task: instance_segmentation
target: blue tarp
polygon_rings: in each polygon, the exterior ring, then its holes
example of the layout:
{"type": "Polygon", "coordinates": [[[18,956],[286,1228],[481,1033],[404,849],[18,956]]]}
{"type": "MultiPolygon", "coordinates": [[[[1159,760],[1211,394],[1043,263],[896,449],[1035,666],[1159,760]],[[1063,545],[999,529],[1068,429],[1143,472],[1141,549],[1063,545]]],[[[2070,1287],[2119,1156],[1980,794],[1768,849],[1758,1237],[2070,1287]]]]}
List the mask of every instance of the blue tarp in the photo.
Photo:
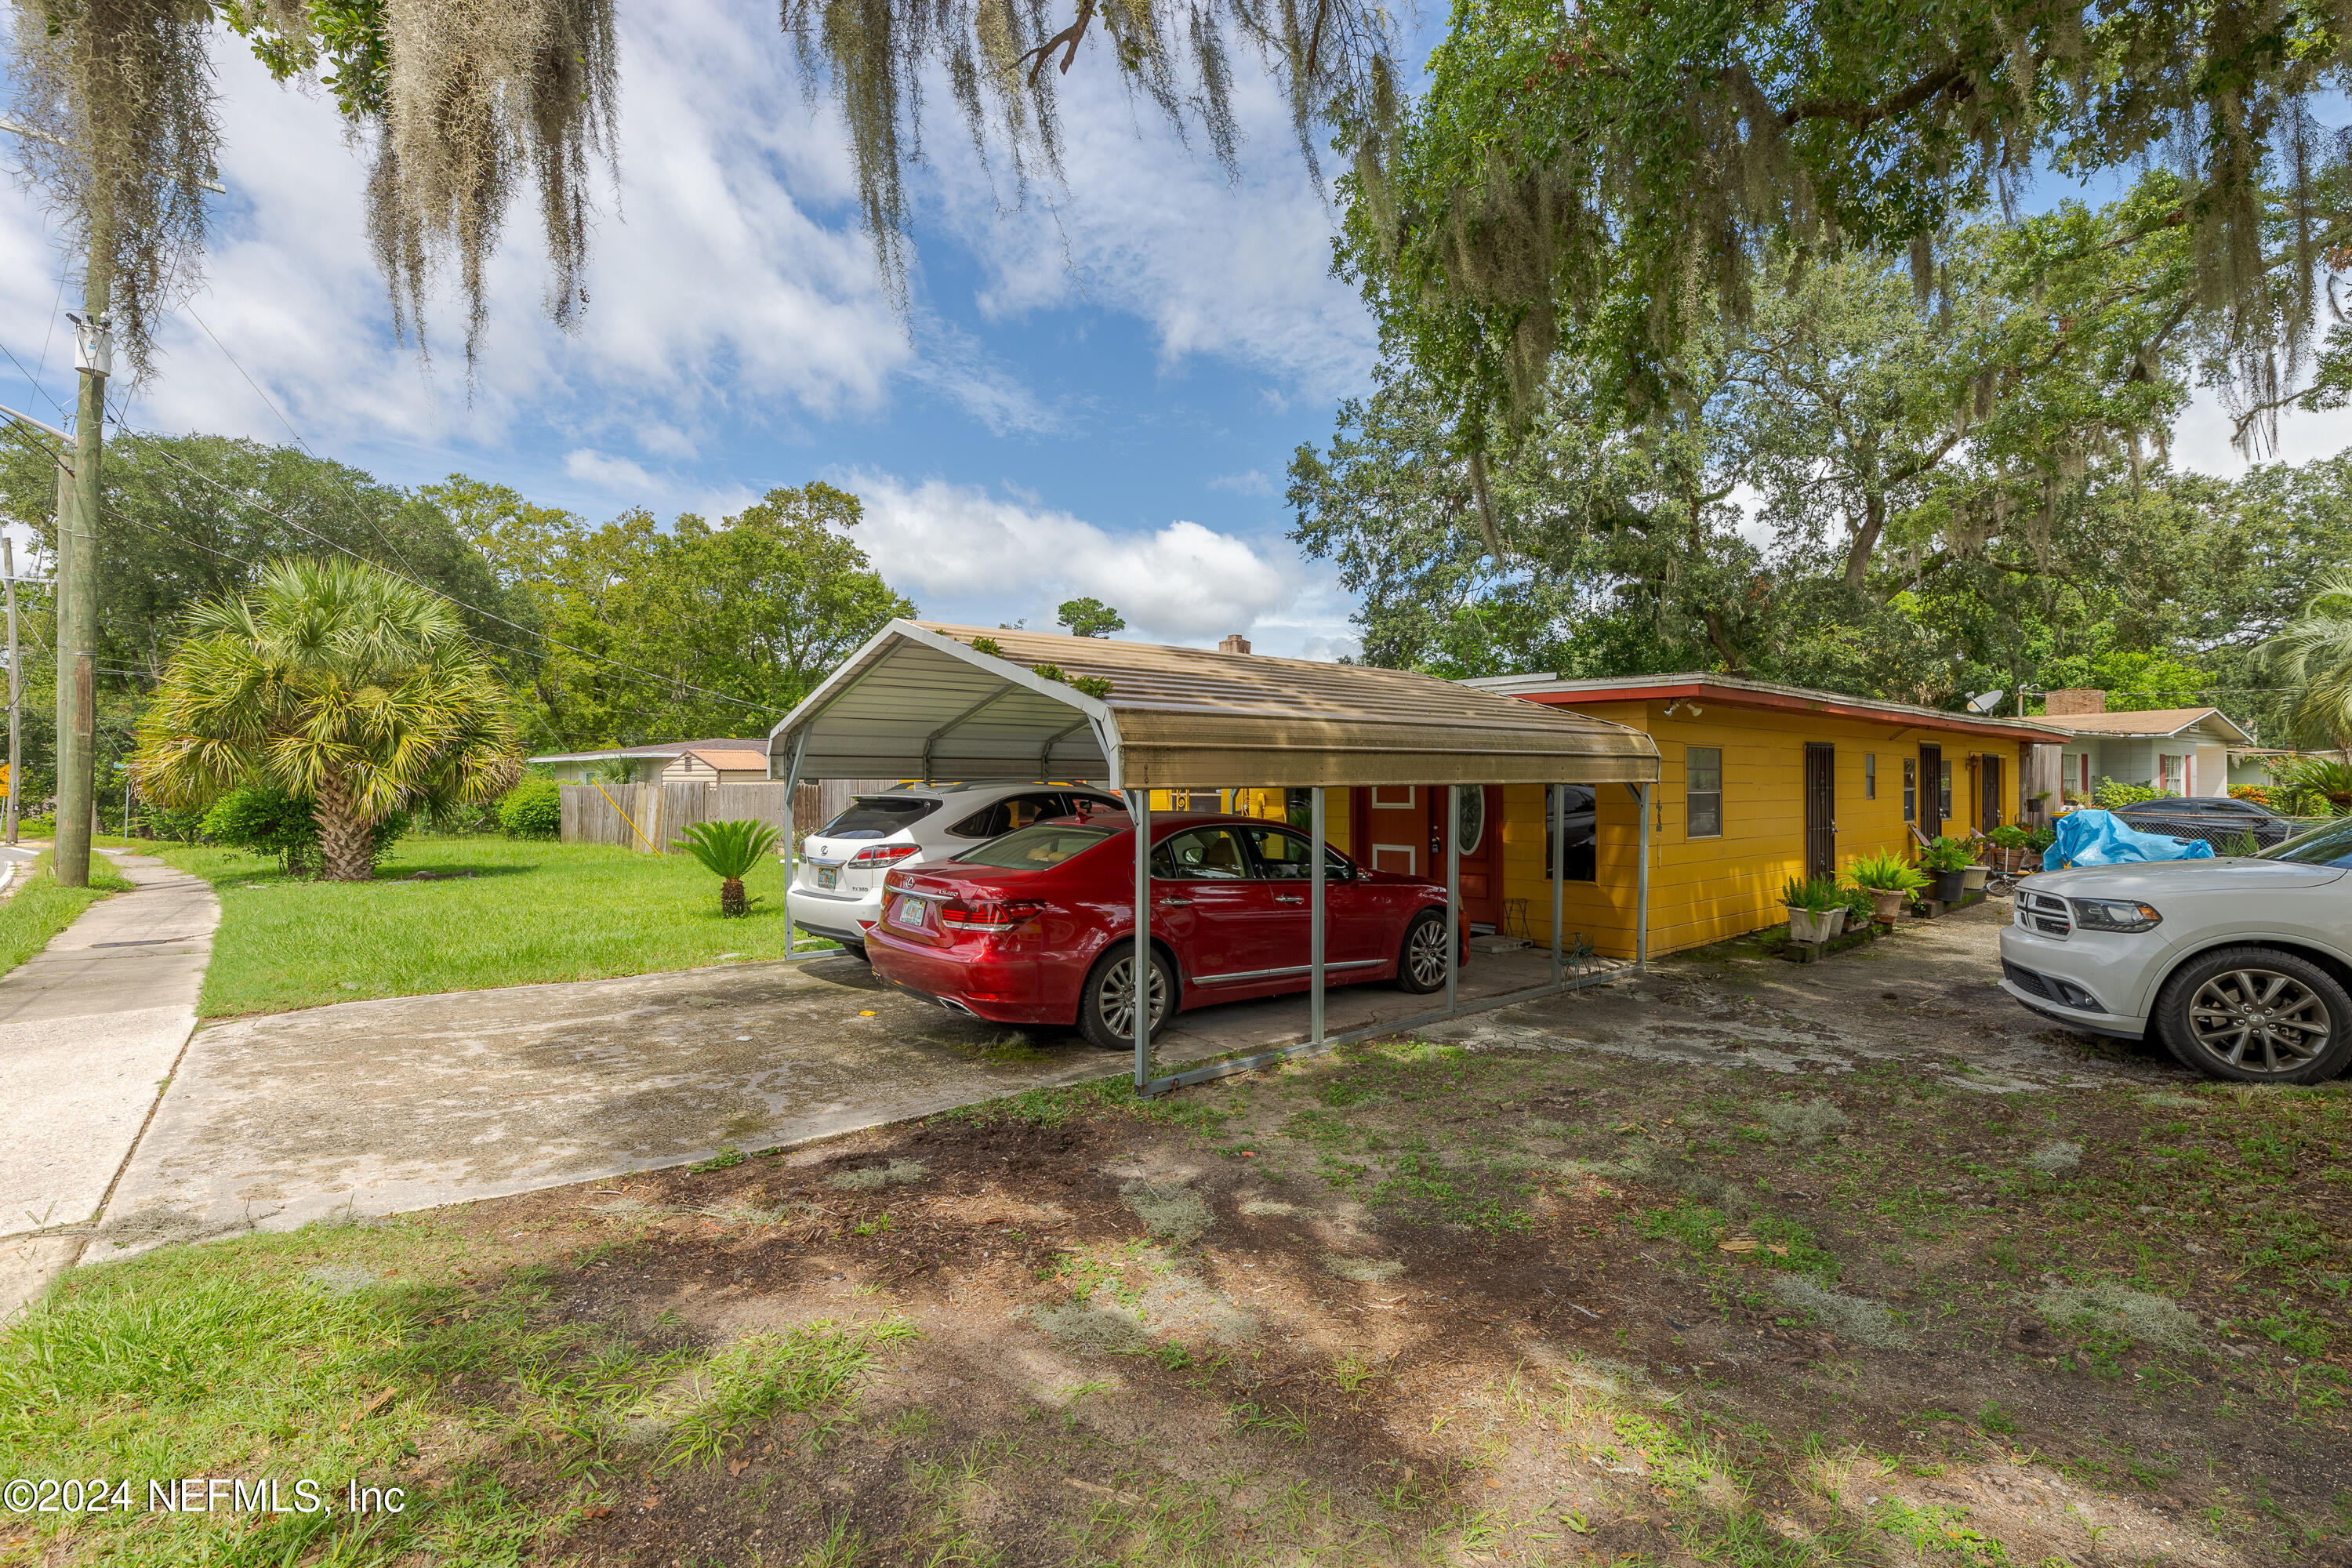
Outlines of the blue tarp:
{"type": "Polygon", "coordinates": [[[2186,840],[2135,830],[2106,810],[2080,810],[2058,818],[2054,825],[2056,839],[2043,856],[2042,869],[2054,870],[2069,867],[2213,858],[2212,845],[2200,839],[2186,840]]]}

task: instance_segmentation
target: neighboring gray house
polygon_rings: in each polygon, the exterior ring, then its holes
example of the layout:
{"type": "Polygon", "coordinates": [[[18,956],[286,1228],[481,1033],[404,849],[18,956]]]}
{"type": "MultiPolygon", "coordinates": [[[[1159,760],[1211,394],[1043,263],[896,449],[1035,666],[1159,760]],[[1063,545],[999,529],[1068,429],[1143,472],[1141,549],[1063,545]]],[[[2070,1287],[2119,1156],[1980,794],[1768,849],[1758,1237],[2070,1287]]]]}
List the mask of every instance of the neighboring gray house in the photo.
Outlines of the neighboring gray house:
{"type": "Polygon", "coordinates": [[[627,767],[626,778],[614,781],[638,784],[667,782],[755,782],[766,780],[767,738],[718,739],[658,743],[634,747],[533,756],[526,760],[559,782],[582,783],[593,776],[612,780],[615,764],[627,767]],[[721,765],[712,766],[713,759],[695,757],[690,753],[713,753],[721,765]]]}
{"type": "Polygon", "coordinates": [[[2084,798],[2104,777],[2120,784],[2147,784],[2177,796],[2226,796],[2231,782],[2231,752],[2253,745],[2253,735],[2216,709],[2206,707],[2110,713],[2105,710],[2106,692],[2098,689],[2074,689],[2045,692],[2045,712],[2036,721],[2047,728],[2068,731],[2073,738],[2058,748],[2057,783],[2065,799],[2084,798]]]}

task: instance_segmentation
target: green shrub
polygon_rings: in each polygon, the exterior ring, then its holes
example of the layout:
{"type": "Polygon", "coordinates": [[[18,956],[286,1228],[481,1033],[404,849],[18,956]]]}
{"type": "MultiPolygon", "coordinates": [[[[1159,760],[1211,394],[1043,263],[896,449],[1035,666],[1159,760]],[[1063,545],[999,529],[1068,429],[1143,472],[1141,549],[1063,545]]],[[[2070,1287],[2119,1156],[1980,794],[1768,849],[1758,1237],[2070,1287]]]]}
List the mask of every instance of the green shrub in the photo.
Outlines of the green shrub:
{"type": "Polygon", "coordinates": [[[2167,793],[2147,784],[2126,784],[2103,776],[2092,793],[2093,803],[2101,809],[2113,810],[2148,801],[2166,797],[2167,793]]]}
{"type": "Polygon", "coordinates": [[[207,813],[199,809],[166,807],[145,803],[139,809],[146,837],[194,845],[201,835],[207,813]]]}
{"type": "Polygon", "coordinates": [[[1994,847],[2006,849],[2017,849],[2028,847],[2032,835],[2032,831],[2019,824],[2004,824],[1988,830],[1984,837],[1994,847]]]}
{"type": "Polygon", "coordinates": [[[2352,812],[2352,762],[2318,756],[2303,756],[2273,769],[2283,784],[2295,794],[2296,815],[2337,816],[2352,812]]]}
{"type": "MultiPolygon", "coordinates": [[[[315,875],[320,867],[318,829],[310,800],[269,785],[248,784],[226,793],[203,816],[202,836],[208,842],[276,857],[289,875],[315,875]]],[[[375,825],[370,831],[372,858],[378,862],[410,826],[409,815],[402,811],[375,825]]]]}
{"type": "Polygon", "coordinates": [[[560,836],[562,815],[560,784],[549,779],[530,779],[518,785],[501,799],[497,811],[501,830],[509,837],[530,839],[553,839],[560,836]]]}

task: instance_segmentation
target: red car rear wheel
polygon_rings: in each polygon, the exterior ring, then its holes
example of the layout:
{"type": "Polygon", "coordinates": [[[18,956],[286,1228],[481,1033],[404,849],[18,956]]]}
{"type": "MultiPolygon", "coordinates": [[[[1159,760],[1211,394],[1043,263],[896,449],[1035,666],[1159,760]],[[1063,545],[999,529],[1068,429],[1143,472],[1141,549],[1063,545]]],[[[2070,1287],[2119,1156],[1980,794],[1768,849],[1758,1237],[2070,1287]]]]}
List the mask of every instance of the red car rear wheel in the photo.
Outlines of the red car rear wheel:
{"type": "MultiPolygon", "coordinates": [[[[1115,1051],[1131,1050],[1134,1044],[1133,999],[1134,940],[1130,937],[1118,939],[1091,970],[1081,994],[1078,1023],[1082,1037],[1097,1048],[1115,1051]]],[[[1150,982],[1150,1037],[1155,1041],[1165,1030],[1176,993],[1176,976],[1162,953],[1153,951],[1150,982]]]]}

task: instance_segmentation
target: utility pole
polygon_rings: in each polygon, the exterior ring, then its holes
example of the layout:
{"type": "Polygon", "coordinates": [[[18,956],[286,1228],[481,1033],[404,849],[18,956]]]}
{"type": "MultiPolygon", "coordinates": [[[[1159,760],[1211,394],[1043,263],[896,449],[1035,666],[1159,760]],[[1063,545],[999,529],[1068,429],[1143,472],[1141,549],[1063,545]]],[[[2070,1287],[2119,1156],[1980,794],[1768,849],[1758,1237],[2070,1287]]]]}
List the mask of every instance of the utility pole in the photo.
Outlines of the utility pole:
{"type": "Polygon", "coordinates": [[[100,466],[107,380],[111,369],[111,337],[106,312],[110,303],[109,249],[102,234],[92,236],[83,316],[73,316],[79,386],[73,473],[60,476],[56,597],[58,615],[58,807],[53,855],[54,877],[60,887],[87,887],[96,806],[94,659],[96,648],[98,538],[100,520],[100,466]]]}
{"type": "Polygon", "coordinates": [[[0,533],[0,592],[4,592],[7,651],[7,751],[8,791],[4,805],[0,805],[0,838],[10,844],[17,843],[23,778],[20,739],[21,669],[17,632],[16,600],[12,543],[4,533],[0,533]]]}

